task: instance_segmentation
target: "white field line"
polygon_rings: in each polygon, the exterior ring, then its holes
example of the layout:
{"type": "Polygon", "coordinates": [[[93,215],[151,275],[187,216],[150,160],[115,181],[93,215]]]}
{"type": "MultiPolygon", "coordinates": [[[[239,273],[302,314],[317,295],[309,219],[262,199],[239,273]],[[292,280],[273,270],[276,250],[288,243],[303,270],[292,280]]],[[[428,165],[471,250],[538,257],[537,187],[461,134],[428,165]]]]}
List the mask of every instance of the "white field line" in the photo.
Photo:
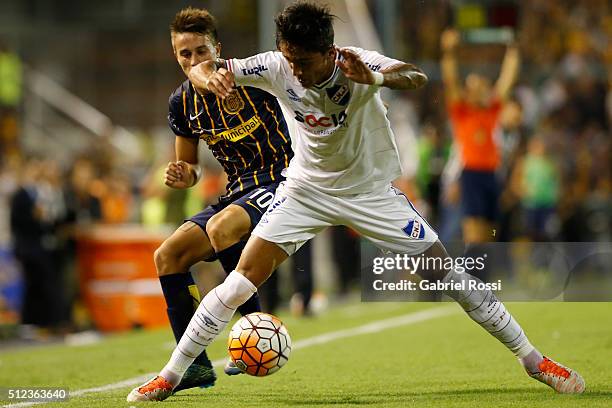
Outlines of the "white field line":
{"type": "MultiPolygon", "coordinates": [[[[322,334],[298,341],[294,342],[292,346],[292,351],[295,350],[323,344],[337,340],[366,334],[377,333],[381,331],[397,327],[415,324],[417,323],[451,315],[459,312],[458,308],[453,305],[448,306],[432,308],[392,318],[382,320],[349,329],[340,330],[322,334]]],[[[97,387],[77,390],[69,392],[70,397],[78,397],[86,394],[95,393],[99,393],[132,386],[143,383],[157,374],[157,372],[153,372],[136,377],[131,378],[118,382],[97,387]]],[[[41,404],[45,402],[23,402],[3,406],[3,408],[9,408],[24,407],[41,404]]],[[[213,365],[217,367],[225,366],[226,358],[213,361],[213,365]]]]}

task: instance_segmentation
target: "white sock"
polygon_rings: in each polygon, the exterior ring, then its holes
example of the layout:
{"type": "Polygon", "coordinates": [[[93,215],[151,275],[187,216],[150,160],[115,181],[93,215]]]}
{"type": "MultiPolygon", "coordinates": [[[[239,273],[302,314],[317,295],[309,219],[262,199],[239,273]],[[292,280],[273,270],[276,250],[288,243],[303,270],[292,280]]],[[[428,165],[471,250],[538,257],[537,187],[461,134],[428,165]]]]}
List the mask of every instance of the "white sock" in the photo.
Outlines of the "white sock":
{"type": "Polygon", "coordinates": [[[497,299],[491,290],[485,290],[469,289],[469,281],[481,283],[479,279],[469,274],[452,271],[442,280],[445,282],[462,282],[463,290],[455,290],[445,291],[445,293],[459,303],[459,304],[473,320],[495,337],[511,351],[521,360],[534,351],[535,349],[531,344],[521,327],[518,323],[506,309],[503,303],[497,299]]]}
{"type": "Polygon", "coordinates": [[[523,357],[520,357],[519,360],[520,362],[529,374],[532,374],[540,372],[539,366],[543,359],[543,355],[536,349],[534,348],[532,352],[523,357]]]}
{"type": "Polygon", "coordinates": [[[173,385],[178,385],[185,372],[195,359],[214,339],[225,327],[232,317],[236,309],[249,299],[257,289],[245,276],[233,270],[228,276],[224,282],[209,292],[202,300],[167,364],[159,374],[173,385]]]}

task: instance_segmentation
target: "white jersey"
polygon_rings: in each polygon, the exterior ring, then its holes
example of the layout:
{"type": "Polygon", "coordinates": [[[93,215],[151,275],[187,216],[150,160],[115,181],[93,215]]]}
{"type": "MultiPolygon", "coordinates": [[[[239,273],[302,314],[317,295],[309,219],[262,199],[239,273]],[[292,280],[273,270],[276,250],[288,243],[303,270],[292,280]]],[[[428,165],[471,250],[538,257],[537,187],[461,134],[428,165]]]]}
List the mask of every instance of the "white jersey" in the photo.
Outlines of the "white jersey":
{"type": "MultiPolygon", "coordinates": [[[[290,111],[294,116],[297,130],[293,144],[295,155],[287,170],[287,179],[299,185],[305,185],[331,195],[342,195],[386,191],[390,182],[401,175],[400,160],[385,108],[379,94],[378,86],[357,83],[346,78],[342,71],[337,67],[326,81],[307,89],[303,87],[293,74],[288,62],[280,52],[266,52],[244,59],[227,59],[228,69],[234,73],[236,85],[260,87],[277,97],[285,112],[290,111]]],[[[373,72],[402,63],[375,52],[349,46],[373,72]]]]}

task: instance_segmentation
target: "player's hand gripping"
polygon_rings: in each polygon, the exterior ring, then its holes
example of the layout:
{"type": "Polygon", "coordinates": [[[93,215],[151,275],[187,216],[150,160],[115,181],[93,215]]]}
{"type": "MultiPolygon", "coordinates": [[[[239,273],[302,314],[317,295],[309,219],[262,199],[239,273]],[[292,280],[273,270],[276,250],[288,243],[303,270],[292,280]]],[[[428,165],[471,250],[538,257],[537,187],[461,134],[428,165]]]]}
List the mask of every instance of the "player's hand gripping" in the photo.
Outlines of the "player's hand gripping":
{"type": "Polygon", "coordinates": [[[235,82],[233,73],[224,68],[220,68],[210,75],[206,83],[206,88],[213,93],[218,96],[224,99],[234,90],[235,82]]]}
{"type": "Polygon", "coordinates": [[[359,57],[357,54],[350,50],[338,48],[338,52],[343,56],[344,61],[337,60],[336,64],[343,72],[347,78],[355,82],[365,84],[374,84],[374,77],[372,71],[367,66],[359,57]]]}
{"type": "Polygon", "coordinates": [[[180,160],[175,162],[169,162],[165,169],[164,180],[165,185],[177,189],[184,189],[193,186],[195,179],[194,173],[191,170],[190,165],[186,162],[180,160]]]}

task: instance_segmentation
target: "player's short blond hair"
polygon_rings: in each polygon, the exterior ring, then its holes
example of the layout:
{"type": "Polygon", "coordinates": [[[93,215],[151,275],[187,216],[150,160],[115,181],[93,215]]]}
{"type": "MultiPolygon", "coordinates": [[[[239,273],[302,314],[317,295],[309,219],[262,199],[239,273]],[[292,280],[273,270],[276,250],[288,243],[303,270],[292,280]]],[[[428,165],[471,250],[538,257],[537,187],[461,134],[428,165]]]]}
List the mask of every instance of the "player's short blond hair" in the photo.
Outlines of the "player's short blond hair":
{"type": "Polygon", "coordinates": [[[213,43],[218,43],[218,38],[215,18],[205,9],[188,7],[179,11],[175,16],[170,26],[170,30],[171,34],[184,33],[195,33],[208,36],[213,43]]]}

